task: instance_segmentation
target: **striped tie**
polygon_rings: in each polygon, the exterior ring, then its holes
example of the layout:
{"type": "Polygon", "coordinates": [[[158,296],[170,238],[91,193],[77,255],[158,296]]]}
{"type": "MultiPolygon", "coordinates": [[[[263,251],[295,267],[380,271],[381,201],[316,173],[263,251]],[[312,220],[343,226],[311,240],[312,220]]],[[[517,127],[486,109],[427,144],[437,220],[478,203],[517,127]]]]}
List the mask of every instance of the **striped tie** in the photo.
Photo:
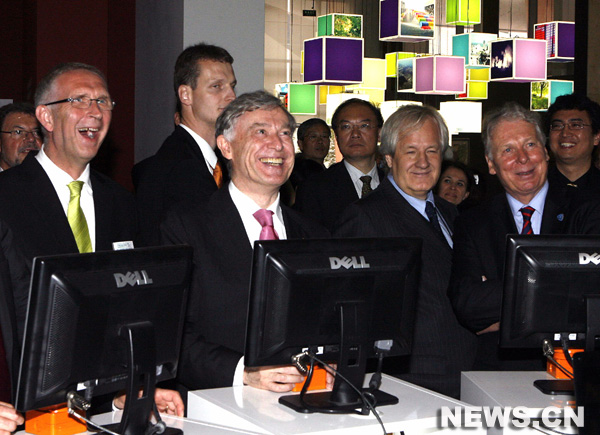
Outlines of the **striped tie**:
{"type": "Polygon", "coordinates": [[[534,234],[533,231],[531,222],[531,218],[535,210],[535,209],[529,206],[527,206],[520,209],[521,214],[522,212],[523,220],[523,226],[520,234],[529,235],[534,234]]]}
{"type": "Polygon", "coordinates": [[[67,212],[67,217],[80,253],[92,252],[92,245],[85,216],[80,206],[80,200],[81,190],[84,183],[83,181],[74,181],[68,184],[70,192],[70,199],[67,212]]]}

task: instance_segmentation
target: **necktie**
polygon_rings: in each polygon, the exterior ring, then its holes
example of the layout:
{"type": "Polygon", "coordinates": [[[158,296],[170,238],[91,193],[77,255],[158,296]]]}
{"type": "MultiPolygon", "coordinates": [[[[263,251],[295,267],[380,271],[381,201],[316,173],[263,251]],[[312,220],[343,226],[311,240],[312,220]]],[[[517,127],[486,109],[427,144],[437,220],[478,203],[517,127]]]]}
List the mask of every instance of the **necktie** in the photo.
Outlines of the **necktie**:
{"type": "Polygon", "coordinates": [[[372,177],[370,176],[364,175],[366,176],[361,176],[360,179],[362,181],[363,185],[362,184],[361,198],[363,198],[367,195],[372,191],[371,183],[372,177]]]}
{"type": "Polygon", "coordinates": [[[447,240],[444,235],[439,222],[436,209],[432,202],[426,200],[426,206],[425,211],[431,225],[438,236],[447,244],[447,240]]]}
{"type": "Polygon", "coordinates": [[[533,231],[531,222],[531,218],[535,210],[535,209],[529,206],[527,206],[520,209],[521,214],[522,212],[523,220],[523,226],[520,234],[522,234],[529,235],[534,234],[533,231]]]}
{"type": "Polygon", "coordinates": [[[92,252],[92,245],[85,216],[80,206],[80,200],[81,190],[84,183],[81,181],[74,181],[68,184],[70,192],[70,199],[67,212],[67,217],[80,253],[92,252]]]}
{"type": "Polygon", "coordinates": [[[223,173],[221,164],[218,160],[213,170],[213,177],[218,188],[222,187],[223,181],[223,173]]]}
{"type": "Polygon", "coordinates": [[[259,239],[262,240],[278,240],[279,238],[274,228],[273,223],[273,211],[268,210],[264,209],[259,209],[261,210],[256,211],[253,215],[260,224],[262,228],[259,239]]]}
{"type": "Polygon", "coordinates": [[[0,401],[2,401],[10,403],[11,399],[11,382],[7,359],[1,330],[0,331],[0,401]]]}

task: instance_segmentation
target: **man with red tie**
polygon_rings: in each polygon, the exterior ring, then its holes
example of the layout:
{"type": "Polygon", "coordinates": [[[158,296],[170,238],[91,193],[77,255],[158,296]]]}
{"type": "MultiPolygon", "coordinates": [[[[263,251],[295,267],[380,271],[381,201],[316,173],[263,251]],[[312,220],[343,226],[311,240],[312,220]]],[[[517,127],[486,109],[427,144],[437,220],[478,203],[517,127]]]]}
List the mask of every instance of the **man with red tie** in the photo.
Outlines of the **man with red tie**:
{"type": "Polygon", "coordinates": [[[189,205],[204,200],[227,181],[226,165],[216,147],[215,132],[215,123],[218,116],[235,97],[236,78],[232,67],[233,59],[225,49],[212,45],[201,43],[186,48],[179,56],[175,64],[174,83],[179,121],[173,132],[164,142],[155,155],[135,165],[132,174],[135,187],[142,242],[147,245],[157,245],[160,241],[159,226],[167,211],[176,204],[182,202],[189,205]]]}
{"type": "Polygon", "coordinates": [[[294,162],[293,132],[295,128],[295,121],[278,99],[262,91],[242,95],[231,103],[218,118],[216,125],[217,144],[224,157],[230,161],[231,183],[216,191],[205,204],[189,204],[173,209],[161,227],[165,242],[176,244],[185,243],[193,246],[195,267],[186,320],[179,370],[179,382],[188,389],[214,388],[243,384],[279,392],[289,391],[303,378],[294,367],[249,369],[243,366],[243,359],[251,265],[254,241],[262,239],[296,239],[329,236],[325,229],[280,203],[279,189],[289,178],[294,162]]]}

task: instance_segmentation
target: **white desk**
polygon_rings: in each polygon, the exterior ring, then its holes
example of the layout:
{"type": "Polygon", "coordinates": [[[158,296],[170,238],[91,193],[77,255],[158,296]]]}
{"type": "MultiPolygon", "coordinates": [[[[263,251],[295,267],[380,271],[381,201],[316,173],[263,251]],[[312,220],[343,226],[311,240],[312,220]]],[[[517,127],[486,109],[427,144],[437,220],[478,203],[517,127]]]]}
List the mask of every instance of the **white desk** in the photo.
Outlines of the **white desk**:
{"type": "MultiPolygon", "coordinates": [[[[184,418],[177,417],[169,415],[161,414],[161,417],[167,426],[181,429],[185,435],[216,435],[249,434],[256,434],[255,432],[243,431],[225,426],[221,424],[217,424],[205,423],[184,418]]],[[[98,424],[103,425],[120,422],[122,411],[117,411],[98,415],[93,417],[91,420],[98,424]]],[[[85,434],[93,434],[97,435],[97,432],[85,432],[85,434]]],[[[24,430],[16,434],[27,434],[24,430]]]]}
{"type": "MultiPolygon", "coordinates": [[[[242,430],[248,430],[266,434],[303,434],[352,435],[381,434],[382,430],[374,416],[316,414],[304,414],[298,413],[278,403],[280,394],[248,387],[231,387],[218,389],[193,391],[188,394],[188,418],[211,423],[224,424],[242,430]]],[[[464,406],[464,403],[400,380],[384,375],[381,390],[399,397],[399,404],[377,408],[388,433],[409,435],[439,433],[455,434],[463,431],[459,429],[443,431],[438,428],[439,420],[439,409],[443,406],[464,406]]],[[[485,429],[465,432],[470,435],[485,434],[485,429]]]]}
{"type": "MultiPolygon", "coordinates": [[[[527,408],[527,417],[534,419],[541,418],[543,408],[553,406],[560,408],[575,406],[575,400],[573,396],[561,395],[545,395],[532,384],[537,379],[555,379],[550,375],[543,371],[529,372],[522,372],[463,372],[461,379],[461,400],[476,406],[502,407],[500,408],[523,406],[527,408]]],[[[557,433],[542,429],[526,428],[518,428],[510,426],[503,428],[488,428],[488,434],[510,434],[514,433],[523,434],[557,433]]],[[[559,427],[560,433],[577,433],[576,429],[571,427],[559,427]]]]}

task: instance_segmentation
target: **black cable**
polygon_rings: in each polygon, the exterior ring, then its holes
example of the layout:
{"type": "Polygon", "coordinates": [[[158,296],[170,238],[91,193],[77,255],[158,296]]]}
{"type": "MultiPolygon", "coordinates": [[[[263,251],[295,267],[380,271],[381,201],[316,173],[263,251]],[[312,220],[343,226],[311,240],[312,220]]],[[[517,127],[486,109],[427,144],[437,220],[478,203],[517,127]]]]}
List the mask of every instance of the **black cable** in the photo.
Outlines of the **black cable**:
{"type": "Polygon", "coordinates": [[[377,352],[378,359],[377,370],[372,376],[369,383],[369,387],[371,391],[376,391],[380,388],[382,380],[382,369],[383,359],[385,355],[385,352],[377,352]]]}
{"type": "Polygon", "coordinates": [[[565,357],[566,361],[573,367],[573,361],[570,353],[569,352],[569,342],[567,334],[563,333],[562,332],[560,337],[561,347],[562,347],[565,357]]]}
{"type": "MultiPolygon", "coordinates": [[[[360,397],[363,404],[363,410],[365,405],[373,414],[382,428],[384,435],[387,434],[384,424],[375,408],[376,403],[372,403],[367,399],[367,395],[371,396],[371,399],[375,402],[373,394],[365,393],[355,386],[349,380],[330,365],[319,359],[316,355],[308,351],[306,353],[311,360],[311,371],[315,361],[319,362],[323,367],[327,368],[334,373],[336,377],[338,376],[352,388],[360,397]]],[[[356,411],[352,412],[330,409],[325,409],[315,408],[309,405],[306,408],[314,412],[336,414],[349,414],[353,413],[361,415],[365,415],[365,413],[356,411]]],[[[306,407],[306,402],[304,402],[302,392],[301,393],[301,401],[306,407]]],[[[305,391],[304,386],[302,391],[305,391]]]]}

